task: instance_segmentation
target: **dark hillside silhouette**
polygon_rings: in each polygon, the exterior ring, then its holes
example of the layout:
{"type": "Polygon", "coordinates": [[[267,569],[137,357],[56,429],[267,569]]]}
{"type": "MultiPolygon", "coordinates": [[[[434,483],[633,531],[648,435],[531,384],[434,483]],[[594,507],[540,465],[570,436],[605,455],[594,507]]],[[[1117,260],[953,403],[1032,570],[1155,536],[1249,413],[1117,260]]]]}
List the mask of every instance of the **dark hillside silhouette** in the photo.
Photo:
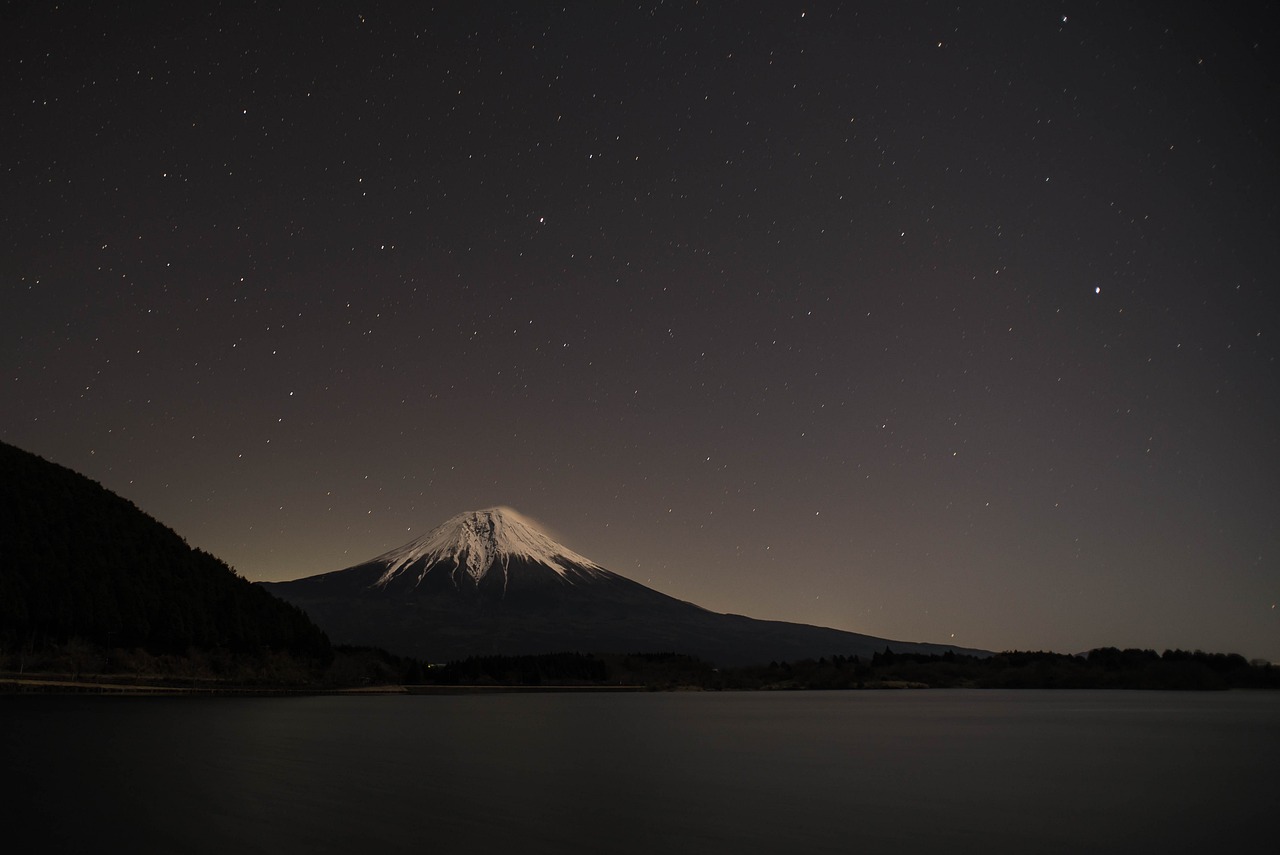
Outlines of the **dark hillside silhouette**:
{"type": "Polygon", "coordinates": [[[182,538],[126,500],[81,475],[8,444],[0,443],[0,650],[39,650],[74,642],[101,648],[139,648],[158,653],[182,653],[191,649],[224,650],[237,655],[276,650],[313,660],[332,657],[328,639],[302,612],[242,578],[216,557],[187,545],[182,538]]]}

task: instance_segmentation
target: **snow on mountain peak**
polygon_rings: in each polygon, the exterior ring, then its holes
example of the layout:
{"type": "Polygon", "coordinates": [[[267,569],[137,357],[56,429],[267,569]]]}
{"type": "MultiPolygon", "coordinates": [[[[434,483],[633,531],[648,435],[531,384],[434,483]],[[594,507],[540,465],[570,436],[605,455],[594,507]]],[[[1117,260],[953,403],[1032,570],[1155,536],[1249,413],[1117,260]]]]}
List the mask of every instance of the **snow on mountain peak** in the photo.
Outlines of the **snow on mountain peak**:
{"type": "Polygon", "coordinates": [[[416,540],[373,559],[373,563],[385,564],[386,569],[375,585],[383,586],[409,566],[422,562],[422,571],[441,561],[453,561],[455,571],[462,569],[478,582],[495,563],[501,563],[504,573],[512,557],[545,564],[563,578],[568,578],[570,564],[589,571],[604,571],[596,563],[559,544],[514,510],[503,506],[461,513],[416,540]]]}

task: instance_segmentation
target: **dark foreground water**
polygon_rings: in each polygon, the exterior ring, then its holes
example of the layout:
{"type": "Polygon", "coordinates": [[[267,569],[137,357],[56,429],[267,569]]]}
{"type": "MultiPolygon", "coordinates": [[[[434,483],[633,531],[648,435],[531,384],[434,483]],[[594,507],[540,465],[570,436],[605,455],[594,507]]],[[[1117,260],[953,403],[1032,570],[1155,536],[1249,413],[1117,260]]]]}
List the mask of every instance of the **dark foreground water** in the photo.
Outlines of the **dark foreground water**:
{"type": "Polygon", "coordinates": [[[0,697],[0,849],[9,852],[264,852],[598,853],[1273,852],[1280,851],[1280,693],[1005,692],[948,690],[899,692],[206,698],[0,697]]]}

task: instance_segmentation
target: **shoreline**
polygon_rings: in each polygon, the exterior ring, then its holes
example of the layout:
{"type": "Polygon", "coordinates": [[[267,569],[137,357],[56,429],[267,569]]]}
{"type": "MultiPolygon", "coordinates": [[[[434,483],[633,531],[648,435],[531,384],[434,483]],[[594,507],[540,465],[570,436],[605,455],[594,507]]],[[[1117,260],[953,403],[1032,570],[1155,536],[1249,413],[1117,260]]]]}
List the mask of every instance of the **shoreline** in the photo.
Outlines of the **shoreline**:
{"type": "Polygon", "coordinates": [[[854,685],[829,685],[788,682],[756,685],[704,685],[693,681],[665,680],[648,683],[546,683],[537,685],[488,683],[380,683],[348,687],[318,684],[240,683],[215,679],[150,675],[100,675],[74,676],[69,674],[0,672],[0,696],[68,695],[94,695],[176,697],[192,696],[289,697],[332,695],[417,695],[421,696],[578,693],[587,694],[653,692],[726,692],[889,691],[976,689],[1050,690],[1054,691],[1109,690],[1208,692],[1229,691],[1275,691],[1279,686],[1184,686],[1125,684],[1099,685],[980,685],[972,682],[941,684],[906,679],[870,680],[854,685]]]}
{"type": "Polygon", "coordinates": [[[80,680],[64,677],[7,677],[0,677],[0,696],[39,695],[186,696],[264,696],[371,695],[428,695],[640,692],[651,691],[650,687],[642,685],[551,685],[529,686],[485,685],[392,684],[343,688],[225,685],[161,685],[123,680],[80,680]]]}

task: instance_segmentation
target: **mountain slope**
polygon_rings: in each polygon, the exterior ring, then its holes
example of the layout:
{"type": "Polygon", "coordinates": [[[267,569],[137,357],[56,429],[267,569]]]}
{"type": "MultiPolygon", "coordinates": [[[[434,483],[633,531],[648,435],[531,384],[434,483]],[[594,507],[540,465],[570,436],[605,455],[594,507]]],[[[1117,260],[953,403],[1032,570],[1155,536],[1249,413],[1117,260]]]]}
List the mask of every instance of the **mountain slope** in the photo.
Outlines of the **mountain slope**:
{"type": "Polygon", "coordinates": [[[488,654],[520,655],[575,650],[583,652],[677,652],[695,655],[721,665],[753,664],[838,654],[868,656],[889,646],[898,652],[945,652],[949,646],[900,642],[821,627],[716,613],[661,593],[605,569],[561,545],[509,508],[495,508],[460,514],[409,544],[348,569],[287,582],[261,584],[273,593],[303,608],[338,643],[382,646],[396,653],[441,662],[488,654]]]}
{"type": "Polygon", "coordinates": [[[254,652],[269,648],[308,657],[329,655],[329,641],[304,613],[243,579],[217,558],[188,546],[176,533],[90,479],[8,444],[0,443],[0,648],[40,648],[78,638],[97,645],[180,653],[192,648],[223,648],[235,652],[254,652]]]}

